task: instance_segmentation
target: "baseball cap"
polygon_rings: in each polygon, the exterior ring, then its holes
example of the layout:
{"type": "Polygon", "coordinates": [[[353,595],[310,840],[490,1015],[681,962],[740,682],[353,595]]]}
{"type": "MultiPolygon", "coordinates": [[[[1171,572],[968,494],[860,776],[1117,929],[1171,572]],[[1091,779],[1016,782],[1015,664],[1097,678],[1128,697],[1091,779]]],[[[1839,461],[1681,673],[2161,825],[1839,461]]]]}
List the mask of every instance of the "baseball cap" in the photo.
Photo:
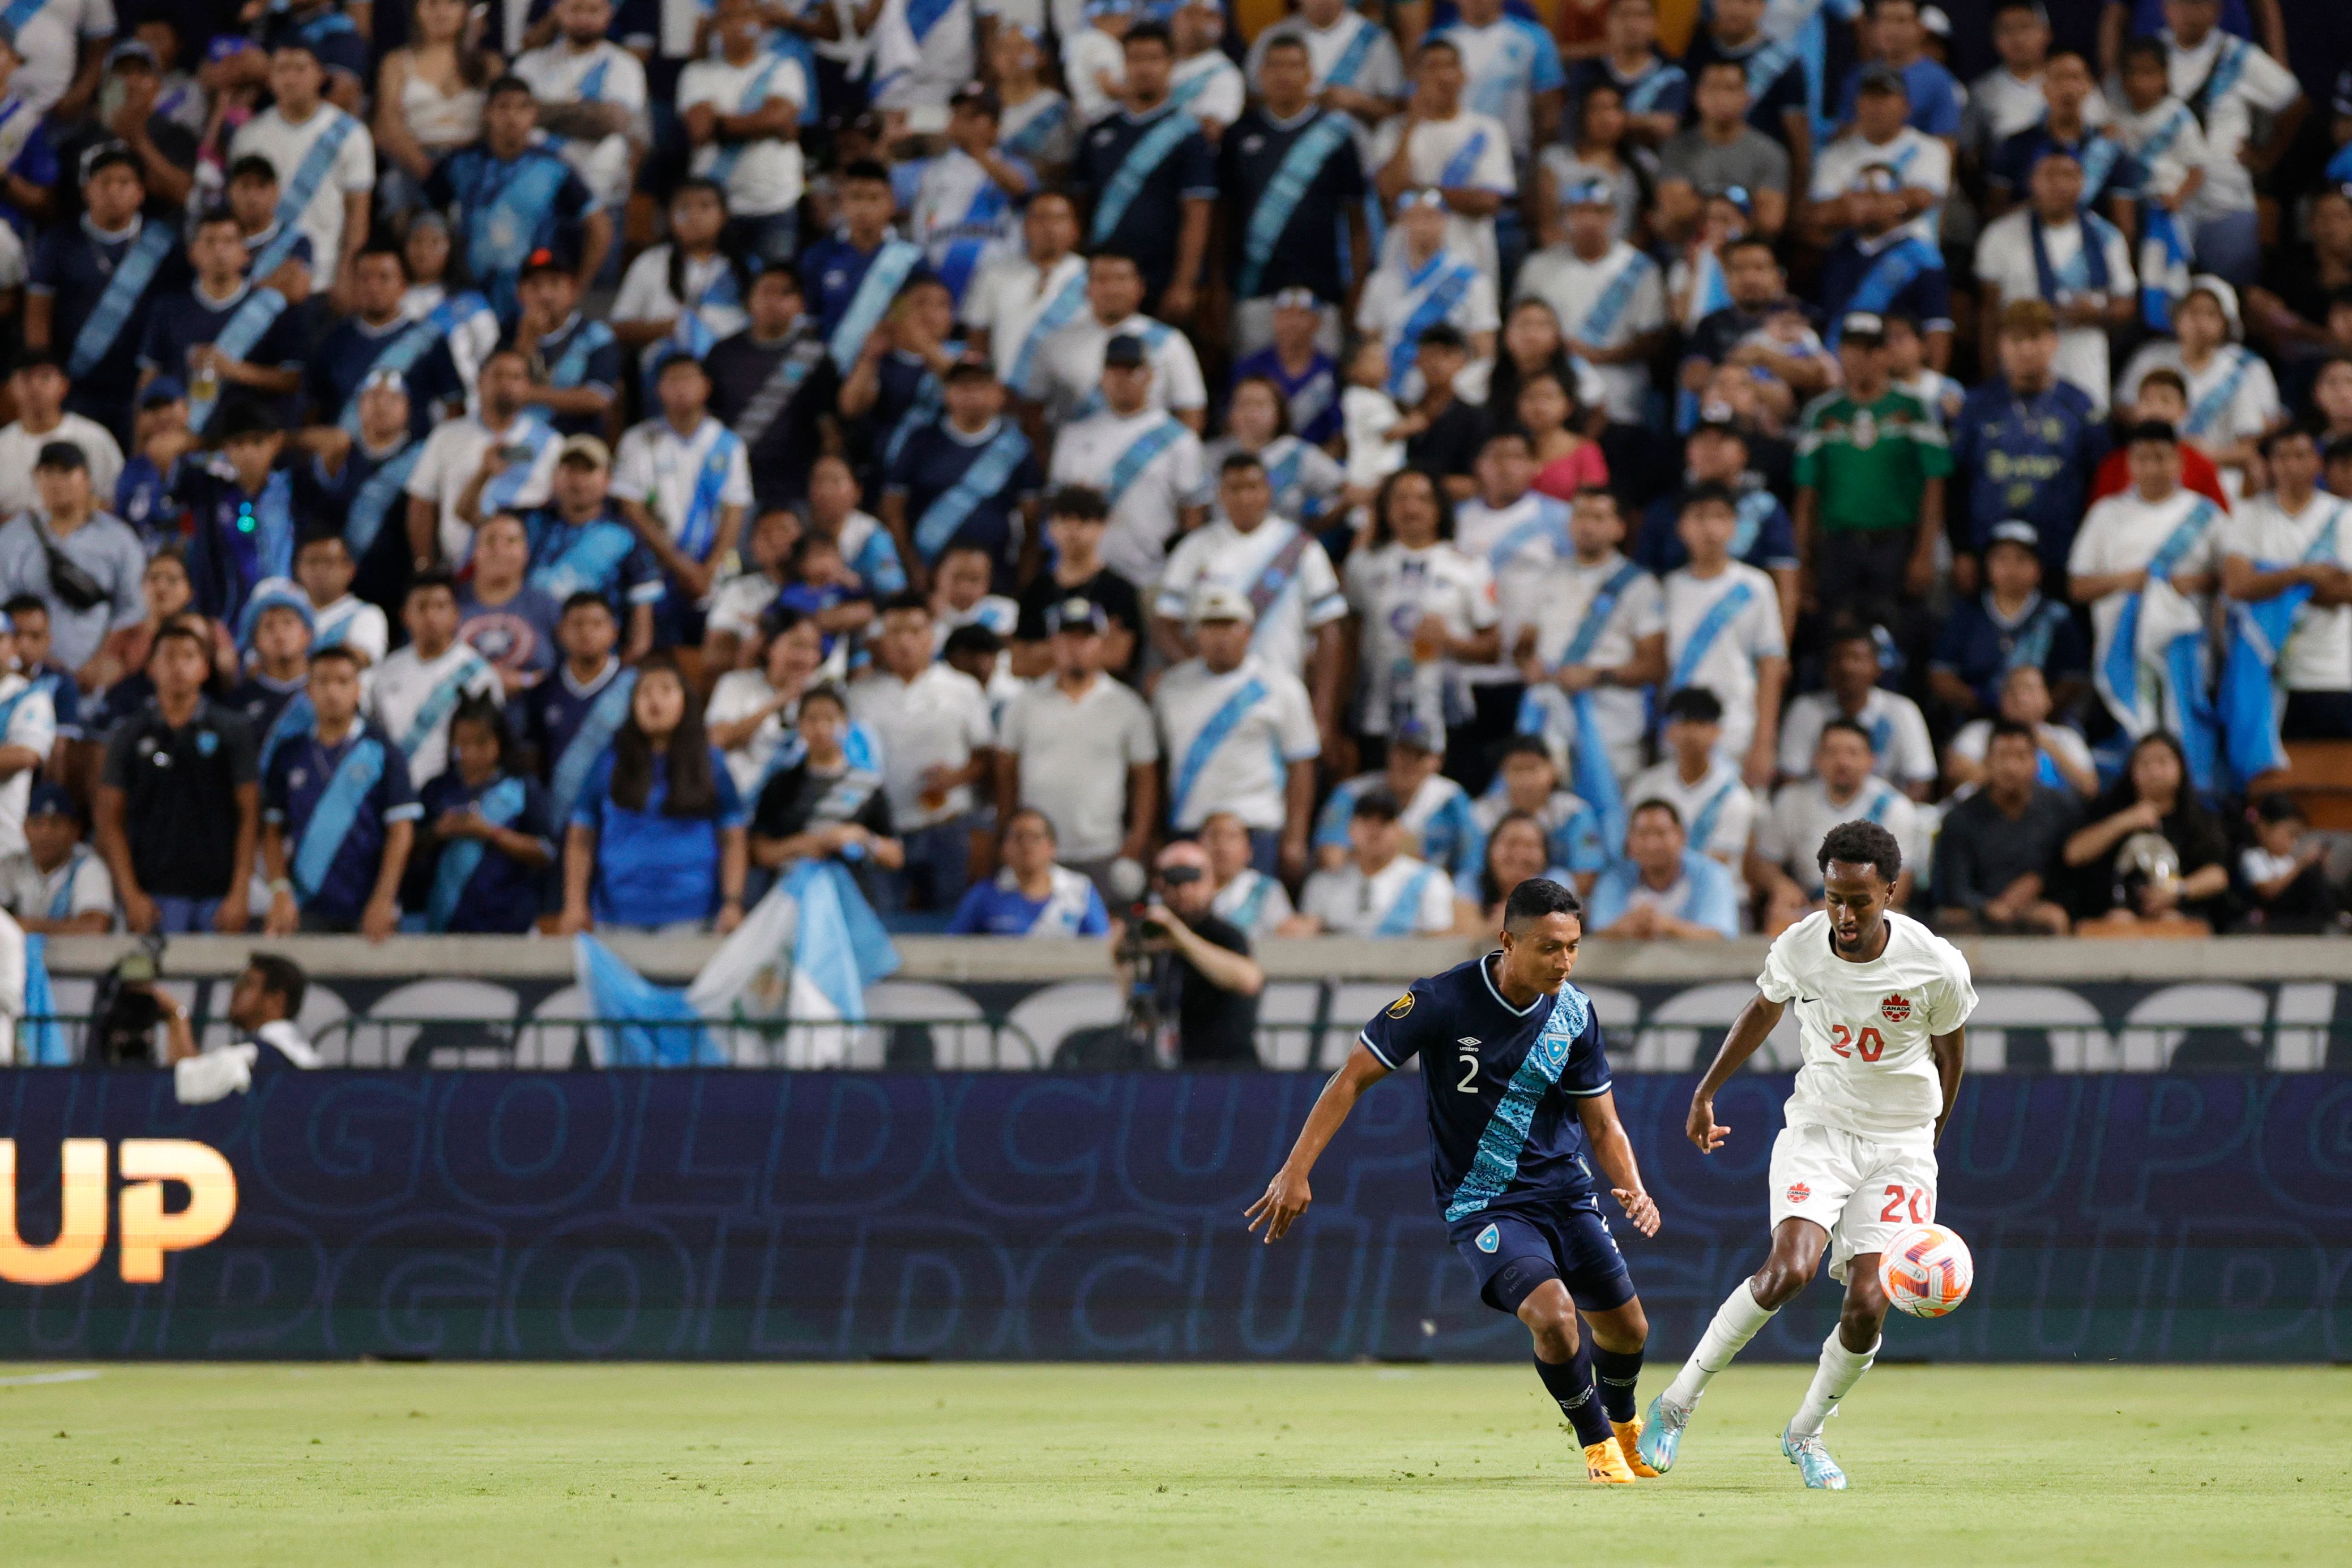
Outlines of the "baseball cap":
{"type": "Polygon", "coordinates": [[[1192,619],[1195,624],[1215,622],[1237,622],[1245,625],[1255,624],[1255,611],[1248,598],[1232,587],[1213,585],[1202,590],[1194,600],[1192,619]]]}
{"type": "Polygon", "coordinates": [[[1846,340],[1865,339],[1874,343],[1883,341],[1885,334],[1885,321],[1882,316],[1874,312],[1853,311],[1845,315],[1840,322],[1840,337],[1846,340]]]}
{"type": "Polygon", "coordinates": [[[104,68],[110,71],[125,60],[134,60],[142,62],[150,69],[159,68],[159,61],[152,47],[144,41],[133,38],[116,43],[107,53],[104,68]]]}
{"type": "Polygon", "coordinates": [[[2038,529],[2032,524],[2021,519],[2011,518],[1997,523],[1990,531],[1990,542],[1993,544],[2006,543],[2019,545],[2038,555],[2040,545],[2038,529]]]}
{"type": "Polygon", "coordinates": [[[1730,203],[1745,216],[1753,217],[1753,195],[1746,186],[1736,183],[1708,189],[1706,194],[1712,199],[1720,199],[1730,203]]]}
{"type": "Polygon", "coordinates": [[[526,280],[541,273],[552,272],[571,273],[572,267],[551,249],[541,247],[531,252],[524,260],[520,270],[520,277],[526,280]]]}
{"type": "Polygon", "coordinates": [[[29,793],[26,811],[27,817],[52,815],[71,817],[76,815],[69,795],[62,786],[52,781],[44,780],[34,785],[29,793]]]}
{"type": "Polygon", "coordinates": [[[1884,65],[1874,65],[1866,68],[1859,74],[1857,90],[1861,92],[1890,91],[1908,96],[1907,83],[1902,74],[1884,65]]]}
{"type": "Polygon", "coordinates": [[[1048,632],[1055,634],[1066,631],[1103,633],[1108,630],[1108,615],[1100,604],[1087,598],[1074,596],[1049,607],[1045,617],[1048,632]]]}
{"type": "Polygon", "coordinates": [[[1110,339],[1105,346],[1103,362],[1106,367],[1135,368],[1144,365],[1149,361],[1143,339],[1130,333],[1122,333],[1110,339]]]}
{"type": "Polygon", "coordinates": [[[1391,748],[1403,747],[1434,755],[1444,749],[1443,740],[1433,737],[1429,727],[1417,718],[1407,718],[1394,728],[1390,738],[1391,748]]]}
{"type": "Polygon", "coordinates": [[[558,464],[575,457],[582,458],[598,468],[610,468],[612,462],[611,450],[600,437],[583,434],[572,435],[563,441],[558,450],[558,464]]]}
{"type": "Polygon", "coordinates": [[[1948,14],[1939,6],[1930,5],[1919,9],[1918,20],[1923,31],[1931,36],[1948,40],[1952,36],[1952,23],[1948,14]]]}
{"type": "Polygon", "coordinates": [[[87,455],[79,444],[66,440],[46,442],[38,450],[34,466],[37,469],[87,469],[89,465],[87,455]]]}
{"type": "Polygon", "coordinates": [[[272,577],[257,582],[244,606],[237,623],[237,643],[240,648],[249,648],[261,618],[268,611],[281,608],[292,611],[300,618],[306,627],[315,631],[316,618],[307,594],[298,584],[287,578],[272,577]]]}
{"type": "Polygon", "coordinates": [[[184,399],[187,395],[184,386],[176,378],[161,374],[149,382],[140,398],[140,405],[143,408],[152,408],[184,399]]]}
{"type": "Polygon", "coordinates": [[[958,89],[950,100],[950,109],[974,109],[992,118],[1000,117],[1002,106],[997,93],[984,83],[973,81],[958,89]]]}

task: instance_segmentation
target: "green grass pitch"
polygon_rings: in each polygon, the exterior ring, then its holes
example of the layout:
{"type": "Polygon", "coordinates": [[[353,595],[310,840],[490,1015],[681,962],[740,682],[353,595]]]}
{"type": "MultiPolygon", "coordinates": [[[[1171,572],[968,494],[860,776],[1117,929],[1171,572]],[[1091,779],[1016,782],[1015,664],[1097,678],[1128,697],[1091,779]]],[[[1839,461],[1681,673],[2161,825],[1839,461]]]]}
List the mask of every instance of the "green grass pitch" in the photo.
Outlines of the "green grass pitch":
{"type": "Polygon", "coordinates": [[[1572,1441],[1526,1368],[916,1365],[109,1365],[84,1381],[21,1383],[55,1368],[0,1366],[0,1439],[9,1454],[0,1513],[8,1562],[29,1564],[535,1564],[859,1563],[1056,1565],[1620,1564],[2243,1564],[2352,1563],[2352,1371],[2328,1368],[1877,1368],[1827,1433],[1854,1487],[1844,1495],[1804,1492],[1775,1444],[1809,1368],[1736,1366],[1715,1384],[1671,1477],[1625,1489],[1588,1488],[1572,1441]]]}

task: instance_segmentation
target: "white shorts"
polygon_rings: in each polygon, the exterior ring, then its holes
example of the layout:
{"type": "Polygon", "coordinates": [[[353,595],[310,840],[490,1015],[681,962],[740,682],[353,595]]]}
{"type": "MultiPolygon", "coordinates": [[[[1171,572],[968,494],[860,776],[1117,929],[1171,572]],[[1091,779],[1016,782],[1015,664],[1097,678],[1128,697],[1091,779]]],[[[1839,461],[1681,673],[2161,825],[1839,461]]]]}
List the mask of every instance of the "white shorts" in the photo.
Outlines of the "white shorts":
{"type": "Polygon", "coordinates": [[[1931,1145],[1881,1143],[1834,1128],[1809,1124],[1783,1128],[1775,1141],[1769,1166],[1771,1230],[1791,1217],[1808,1219],[1829,1230],[1832,1239],[1831,1278],[1844,1282],[1850,1259],[1881,1251],[1901,1228],[1934,1218],[1938,1170],[1931,1145]]]}

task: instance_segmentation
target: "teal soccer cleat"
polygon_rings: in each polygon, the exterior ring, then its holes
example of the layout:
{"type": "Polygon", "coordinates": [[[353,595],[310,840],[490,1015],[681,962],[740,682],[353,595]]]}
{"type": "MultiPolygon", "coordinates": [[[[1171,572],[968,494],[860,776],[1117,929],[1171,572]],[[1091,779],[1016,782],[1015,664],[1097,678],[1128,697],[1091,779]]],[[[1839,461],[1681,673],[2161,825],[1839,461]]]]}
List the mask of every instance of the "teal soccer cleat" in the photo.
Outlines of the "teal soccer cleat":
{"type": "Polygon", "coordinates": [[[1847,1490],[1846,1475],[1827,1452],[1818,1433],[1798,1437],[1785,1431],[1780,1444],[1784,1457],[1799,1468],[1807,1489],[1840,1490],[1847,1490]]]}
{"type": "Polygon", "coordinates": [[[1646,1412],[1637,1445],[1637,1451],[1642,1460],[1661,1475],[1670,1470],[1675,1459],[1682,1433],[1692,1414],[1691,1409],[1669,1405],[1663,1394],[1654,1398],[1646,1412]]]}

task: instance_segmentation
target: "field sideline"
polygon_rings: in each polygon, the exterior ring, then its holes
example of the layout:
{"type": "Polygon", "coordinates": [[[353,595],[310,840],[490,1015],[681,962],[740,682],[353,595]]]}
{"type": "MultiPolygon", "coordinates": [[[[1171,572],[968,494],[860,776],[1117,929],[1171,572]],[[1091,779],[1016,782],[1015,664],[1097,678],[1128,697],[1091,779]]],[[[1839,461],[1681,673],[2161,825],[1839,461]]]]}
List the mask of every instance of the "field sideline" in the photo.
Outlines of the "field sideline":
{"type": "Polygon", "coordinates": [[[1714,1385],[1673,1477],[1624,1490],[1587,1489],[1571,1439],[1526,1368],[905,1365],[111,1365],[79,1382],[16,1382],[60,1368],[0,1365],[0,1430],[12,1455],[0,1514],[12,1561],[34,1564],[617,1563],[1227,1564],[1666,1564],[2312,1563],[2352,1561],[2352,1369],[1885,1366],[1873,1372],[1827,1433],[1856,1489],[1843,1495],[1804,1493],[1774,1441],[1811,1369],[1786,1365],[1734,1368],[1714,1385]]]}

